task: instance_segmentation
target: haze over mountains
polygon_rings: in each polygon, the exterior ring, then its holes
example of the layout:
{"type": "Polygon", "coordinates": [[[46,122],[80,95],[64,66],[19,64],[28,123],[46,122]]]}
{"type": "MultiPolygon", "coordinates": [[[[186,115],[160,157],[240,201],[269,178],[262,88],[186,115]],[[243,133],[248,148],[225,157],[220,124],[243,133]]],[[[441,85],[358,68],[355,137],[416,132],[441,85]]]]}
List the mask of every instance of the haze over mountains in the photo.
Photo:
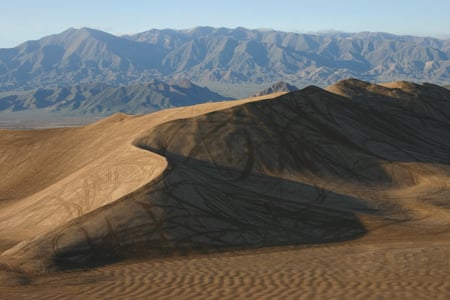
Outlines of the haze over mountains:
{"type": "Polygon", "coordinates": [[[407,80],[442,84],[450,82],[450,40],[408,36],[399,36],[383,33],[360,33],[352,34],[340,33],[321,35],[302,34],[267,30],[250,30],[243,28],[230,29],[225,28],[198,27],[190,30],[152,30],[138,34],[120,37],[89,28],[72,29],[34,41],[29,41],[10,49],[0,49],[0,91],[33,89],[45,87],[70,86],[82,83],[107,83],[111,85],[121,85],[141,84],[153,79],[168,81],[186,79],[205,85],[209,83],[222,83],[269,84],[282,79],[298,86],[313,85],[326,86],[340,79],[354,77],[369,81],[407,80]]]}
{"type": "Polygon", "coordinates": [[[174,107],[194,105],[195,104],[230,99],[213,92],[206,88],[198,86],[186,80],[170,83],[166,83],[156,80],[152,80],[147,83],[116,87],[105,83],[81,83],[74,86],[41,88],[29,91],[0,93],[0,112],[14,112],[28,110],[43,110],[60,115],[66,115],[103,116],[112,114],[116,112],[125,112],[133,114],[143,114],[174,107]]]}

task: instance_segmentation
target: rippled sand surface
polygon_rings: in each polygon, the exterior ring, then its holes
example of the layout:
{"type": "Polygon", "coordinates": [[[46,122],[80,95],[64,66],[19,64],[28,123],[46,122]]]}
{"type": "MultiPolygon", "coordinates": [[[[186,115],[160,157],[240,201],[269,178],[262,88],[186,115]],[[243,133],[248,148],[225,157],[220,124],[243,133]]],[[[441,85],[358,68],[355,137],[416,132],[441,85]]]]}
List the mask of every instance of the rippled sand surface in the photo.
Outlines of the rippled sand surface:
{"type": "Polygon", "coordinates": [[[411,299],[447,299],[450,292],[449,255],[450,243],[446,240],[425,241],[420,238],[420,245],[412,241],[358,242],[302,248],[286,248],[228,253],[193,257],[185,257],[159,260],[122,263],[85,271],[36,276],[9,274],[1,274],[3,299],[100,299],[105,298],[128,299],[309,299],[313,298],[362,299],[394,298],[411,299]]]}

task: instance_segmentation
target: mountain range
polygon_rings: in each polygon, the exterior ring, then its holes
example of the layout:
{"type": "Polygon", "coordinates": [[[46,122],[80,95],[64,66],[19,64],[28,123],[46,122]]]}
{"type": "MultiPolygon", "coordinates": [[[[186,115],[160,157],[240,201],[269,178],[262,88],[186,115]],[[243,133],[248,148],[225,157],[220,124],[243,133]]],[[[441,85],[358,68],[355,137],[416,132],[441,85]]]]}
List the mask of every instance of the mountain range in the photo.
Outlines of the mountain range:
{"type": "MultiPolygon", "coordinates": [[[[304,34],[271,30],[260,30],[199,27],[188,30],[154,29],[133,35],[119,36],[88,28],[72,29],[34,41],[27,41],[14,48],[0,49],[0,91],[25,90],[40,88],[74,86],[82,83],[97,84],[106,83],[113,86],[142,84],[154,79],[169,81],[187,79],[204,86],[211,83],[230,84],[254,84],[267,85],[279,80],[284,80],[301,87],[311,84],[326,86],[340,79],[354,77],[373,82],[405,80],[446,84],[450,81],[450,41],[424,37],[400,36],[384,33],[360,33],[304,34]]],[[[233,96],[230,89],[228,96],[233,96]]]]}
{"type": "Polygon", "coordinates": [[[165,83],[157,80],[152,80],[144,84],[136,84],[128,86],[114,86],[103,83],[90,84],[86,83],[63,87],[56,87],[40,88],[28,91],[0,93],[0,112],[36,111],[40,110],[61,115],[68,115],[101,116],[110,115],[116,112],[124,112],[132,114],[143,114],[174,107],[185,106],[208,102],[226,100],[230,99],[213,92],[206,88],[198,86],[187,80],[169,83],[165,83]]]}

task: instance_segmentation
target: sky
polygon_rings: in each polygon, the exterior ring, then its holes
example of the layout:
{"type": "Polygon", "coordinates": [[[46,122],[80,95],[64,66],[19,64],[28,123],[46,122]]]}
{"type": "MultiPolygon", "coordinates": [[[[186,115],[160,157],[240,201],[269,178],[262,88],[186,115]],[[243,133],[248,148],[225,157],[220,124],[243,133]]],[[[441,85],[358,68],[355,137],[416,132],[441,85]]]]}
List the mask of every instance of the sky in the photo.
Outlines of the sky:
{"type": "Polygon", "coordinates": [[[271,29],[304,33],[331,31],[358,32],[364,31],[384,32],[443,38],[450,38],[450,0],[430,0],[426,1],[410,0],[327,0],[300,1],[274,0],[165,0],[161,1],[139,0],[14,0],[2,3],[0,13],[0,48],[14,47],[27,40],[35,40],[51,34],[59,33],[69,28],[90,27],[118,35],[137,33],[154,28],[161,29],[165,28],[184,29],[200,26],[226,27],[233,28],[240,26],[252,29],[271,29]]]}

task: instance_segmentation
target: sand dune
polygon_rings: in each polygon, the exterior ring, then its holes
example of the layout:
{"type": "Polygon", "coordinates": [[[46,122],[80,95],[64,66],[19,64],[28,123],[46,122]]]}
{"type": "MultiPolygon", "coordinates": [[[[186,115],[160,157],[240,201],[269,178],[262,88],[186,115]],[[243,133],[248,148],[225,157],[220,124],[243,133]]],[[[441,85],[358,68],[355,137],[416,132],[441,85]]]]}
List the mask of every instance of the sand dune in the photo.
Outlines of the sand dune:
{"type": "Polygon", "coordinates": [[[0,246],[3,251],[0,260],[6,271],[1,273],[4,291],[17,298],[23,293],[62,299],[66,295],[99,298],[113,295],[120,298],[266,298],[357,297],[444,297],[449,295],[449,283],[450,167],[450,92],[440,87],[403,82],[375,85],[352,79],[337,83],[326,90],[310,87],[293,93],[167,110],[144,116],[133,117],[119,114],[85,127],[34,131],[2,131],[0,137],[0,173],[4,179],[0,183],[0,246]],[[92,267],[87,273],[57,271],[92,267]],[[56,272],[48,275],[30,274],[56,272]]]}

